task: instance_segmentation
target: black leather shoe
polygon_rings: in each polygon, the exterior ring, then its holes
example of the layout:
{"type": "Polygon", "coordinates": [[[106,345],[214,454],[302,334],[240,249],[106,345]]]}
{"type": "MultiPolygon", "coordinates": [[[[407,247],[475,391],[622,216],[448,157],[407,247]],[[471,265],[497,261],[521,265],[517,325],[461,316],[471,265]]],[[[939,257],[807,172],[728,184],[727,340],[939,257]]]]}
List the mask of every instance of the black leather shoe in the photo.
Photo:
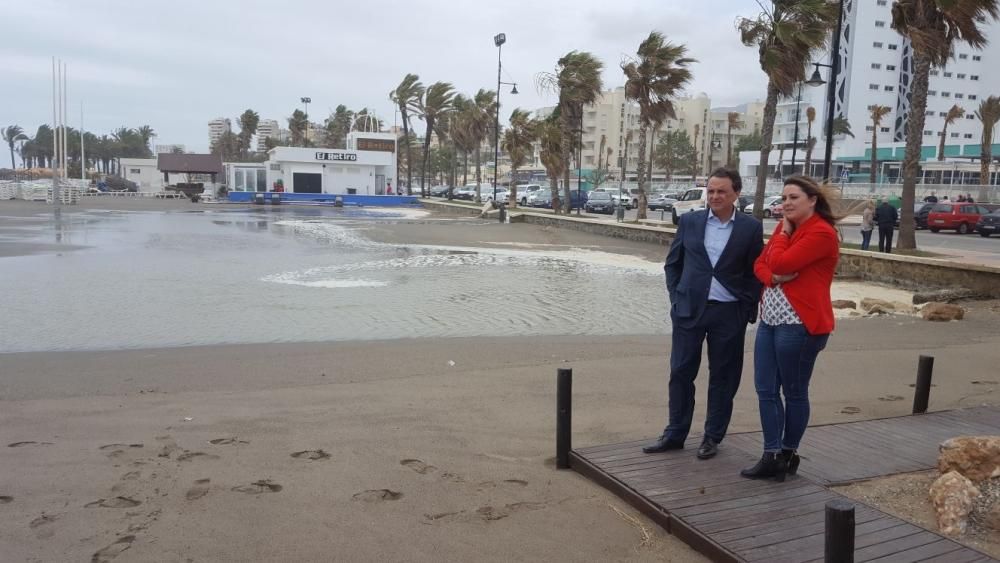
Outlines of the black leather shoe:
{"type": "Polygon", "coordinates": [[[708,459],[714,457],[718,452],[718,443],[710,438],[705,438],[702,443],[697,452],[697,459],[708,459]]]}
{"type": "Polygon", "coordinates": [[[684,442],[675,440],[668,439],[666,436],[661,436],[657,441],[642,448],[643,452],[648,454],[655,453],[659,453],[671,450],[678,450],[684,448],[684,442]]]}
{"type": "Polygon", "coordinates": [[[785,481],[787,470],[787,464],[784,456],[780,454],[765,452],[760,460],[753,467],[742,470],[740,474],[744,477],[752,479],[762,479],[773,478],[779,482],[785,481]]]}

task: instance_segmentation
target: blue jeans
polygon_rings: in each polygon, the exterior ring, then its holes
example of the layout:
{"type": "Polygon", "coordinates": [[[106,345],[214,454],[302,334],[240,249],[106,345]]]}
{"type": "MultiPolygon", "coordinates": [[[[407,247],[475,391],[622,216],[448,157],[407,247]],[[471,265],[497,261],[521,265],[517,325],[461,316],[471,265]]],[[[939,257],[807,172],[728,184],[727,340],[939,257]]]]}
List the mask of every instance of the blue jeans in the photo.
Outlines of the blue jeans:
{"type": "Polygon", "coordinates": [[[810,335],[802,324],[778,325],[774,326],[761,322],[758,327],[755,345],[755,385],[758,397],[765,452],[779,452],[783,449],[797,450],[808,423],[810,411],[808,395],[809,384],[818,353],[825,348],[829,335],[810,335]]]}
{"type": "Polygon", "coordinates": [[[861,232],[862,236],[862,240],[861,249],[866,251],[869,249],[870,243],[872,236],[873,230],[862,230],[861,232]]]}

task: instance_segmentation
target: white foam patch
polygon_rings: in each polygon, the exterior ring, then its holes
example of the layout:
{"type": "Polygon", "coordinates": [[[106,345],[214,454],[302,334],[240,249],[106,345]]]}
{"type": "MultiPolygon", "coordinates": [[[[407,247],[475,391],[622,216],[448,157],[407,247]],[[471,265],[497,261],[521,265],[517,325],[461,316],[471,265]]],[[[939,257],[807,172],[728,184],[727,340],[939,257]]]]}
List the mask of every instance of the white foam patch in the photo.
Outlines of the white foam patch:
{"type": "Polygon", "coordinates": [[[389,285],[389,282],[380,281],[353,279],[331,279],[329,280],[308,281],[286,280],[279,282],[291,285],[297,285],[306,287],[323,288],[351,288],[374,287],[384,287],[389,285]]]}
{"type": "Polygon", "coordinates": [[[354,229],[346,228],[331,221],[285,220],[276,222],[272,226],[282,229],[286,229],[296,236],[301,236],[340,246],[346,246],[358,248],[367,248],[385,246],[360,236],[354,229]]]}

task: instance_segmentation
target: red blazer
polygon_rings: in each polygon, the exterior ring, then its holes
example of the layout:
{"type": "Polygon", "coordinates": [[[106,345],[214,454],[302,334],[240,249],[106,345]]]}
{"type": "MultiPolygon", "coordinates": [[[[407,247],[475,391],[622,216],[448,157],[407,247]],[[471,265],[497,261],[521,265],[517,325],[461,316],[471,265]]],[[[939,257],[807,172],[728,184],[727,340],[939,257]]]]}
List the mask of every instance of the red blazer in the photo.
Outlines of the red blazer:
{"type": "Polygon", "coordinates": [[[784,275],[798,272],[798,277],[781,285],[785,295],[810,334],[819,335],[831,333],[834,328],[834,318],[830,291],[839,256],[839,238],[836,230],[819,215],[815,214],[797,228],[791,237],[782,232],[780,222],[754,265],[756,277],[767,287],[773,286],[772,274],[784,275]]]}

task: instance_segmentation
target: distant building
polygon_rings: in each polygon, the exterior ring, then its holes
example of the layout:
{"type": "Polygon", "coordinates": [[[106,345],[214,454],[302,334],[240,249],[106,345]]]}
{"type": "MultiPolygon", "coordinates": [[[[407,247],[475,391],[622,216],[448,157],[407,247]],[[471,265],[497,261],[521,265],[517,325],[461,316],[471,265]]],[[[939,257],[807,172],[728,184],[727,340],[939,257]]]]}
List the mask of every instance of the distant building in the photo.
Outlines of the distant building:
{"type": "Polygon", "coordinates": [[[256,134],[257,135],[256,148],[257,152],[266,152],[267,149],[266,140],[269,137],[276,141],[280,140],[280,130],[278,121],[269,119],[259,121],[256,134]]]}
{"type": "Polygon", "coordinates": [[[209,121],[208,126],[209,146],[211,147],[224,133],[232,130],[231,119],[220,117],[209,121]]]}
{"type": "Polygon", "coordinates": [[[148,159],[136,158],[119,158],[119,168],[124,179],[135,183],[138,187],[139,192],[148,193],[157,193],[163,191],[163,179],[157,168],[157,158],[148,159]]]}
{"type": "Polygon", "coordinates": [[[154,154],[167,153],[185,153],[185,144],[157,144],[154,148],[154,154]]]}

